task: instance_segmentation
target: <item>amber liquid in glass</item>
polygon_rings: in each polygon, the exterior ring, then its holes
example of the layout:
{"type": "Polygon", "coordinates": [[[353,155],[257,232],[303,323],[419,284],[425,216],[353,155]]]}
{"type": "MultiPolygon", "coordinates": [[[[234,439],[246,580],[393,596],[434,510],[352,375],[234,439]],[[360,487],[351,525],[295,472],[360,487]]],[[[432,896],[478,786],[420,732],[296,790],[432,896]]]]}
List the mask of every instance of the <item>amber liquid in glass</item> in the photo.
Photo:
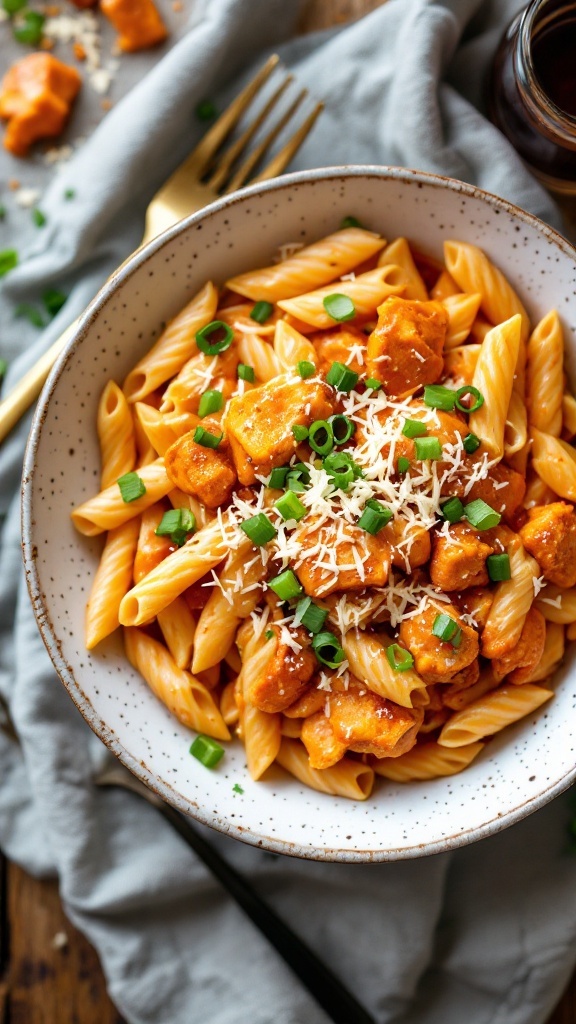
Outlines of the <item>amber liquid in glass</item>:
{"type": "Polygon", "coordinates": [[[564,11],[537,30],[532,40],[532,60],[536,77],[547,96],[559,109],[576,118],[576,4],[566,6],[564,11]]]}

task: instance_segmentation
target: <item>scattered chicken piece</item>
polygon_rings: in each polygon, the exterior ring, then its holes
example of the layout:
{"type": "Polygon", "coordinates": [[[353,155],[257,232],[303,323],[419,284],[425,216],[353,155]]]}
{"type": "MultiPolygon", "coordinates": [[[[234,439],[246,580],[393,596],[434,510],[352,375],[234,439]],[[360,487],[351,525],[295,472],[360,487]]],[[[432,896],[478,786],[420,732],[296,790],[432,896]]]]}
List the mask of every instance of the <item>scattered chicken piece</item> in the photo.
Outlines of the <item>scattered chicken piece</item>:
{"type": "Polygon", "coordinates": [[[39,139],[58,136],[63,130],[70,114],[71,106],[83,82],[78,71],[58,60],[50,54],[38,52],[27,55],[11,67],[5,76],[0,87],[0,117],[8,121],[4,139],[4,147],[16,156],[26,156],[31,145],[39,139]]]}
{"type": "MultiPolygon", "coordinates": [[[[229,445],[224,437],[216,449],[206,447],[194,441],[195,428],[175,441],[167,450],[164,457],[167,474],[176,486],[186,493],[195,496],[209,508],[217,508],[229,500],[237,480],[236,472],[232,463],[229,445]]],[[[204,418],[201,422],[202,428],[219,437],[223,430],[218,422],[204,418]]]]}
{"type": "Polygon", "coordinates": [[[340,362],[347,366],[353,371],[361,375],[365,372],[367,337],[365,333],[352,325],[344,325],[333,329],[310,335],[309,339],[315,346],[319,359],[318,367],[321,372],[327,372],[334,361],[340,362]]]}
{"type": "Polygon", "coordinates": [[[519,530],[524,546],[538,562],[546,579],[561,587],[570,588],[576,586],[576,514],[572,505],[560,501],[542,506],[537,506],[528,510],[528,522],[519,530]]]}
{"type": "Polygon", "coordinates": [[[477,632],[463,622],[456,608],[450,604],[443,602],[437,606],[430,603],[420,615],[405,620],[401,623],[399,635],[400,641],[414,656],[416,672],[428,682],[450,683],[454,676],[468,666],[478,657],[479,645],[477,632]],[[432,631],[435,619],[439,614],[446,614],[456,622],[462,631],[459,646],[455,647],[450,641],[444,641],[433,635],[432,631]]]}
{"type": "Polygon", "coordinates": [[[280,627],[272,626],[276,638],[266,641],[270,646],[270,660],[266,663],[263,673],[248,682],[248,698],[251,703],[262,711],[269,713],[284,711],[303,695],[313,674],[317,667],[317,660],[309,646],[309,637],[304,629],[291,629],[291,635],[302,647],[300,651],[296,651],[283,640],[280,627]]]}
{"type": "Polygon", "coordinates": [[[101,0],[100,7],[103,13],[112,23],[119,33],[118,45],[121,51],[132,52],[152,47],[163,41],[168,35],[167,30],[155,5],[152,0],[101,0]]]}
{"type": "Polygon", "coordinates": [[[406,394],[427,383],[438,381],[443,369],[443,349],[448,323],[448,315],[442,303],[431,301],[407,300],[391,295],[378,309],[379,319],[376,327],[368,339],[367,356],[367,368],[369,376],[381,381],[386,391],[393,395],[406,394]]]}
{"type": "Polygon", "coordinates": [[[333,523],[317,526],[317,517],[309,516],[299,527],[295,536],[299,549],[298,560],[296,564],[297,575],[307,594],[314,597],[325,597],[336,591],[341,592],[361,589],[372,586],[381,587],[387,583],[390,563],[390,547],[383,530],[375,536],[365,531],[343,523],[341,538],[335,537],[333,523]],[[355,549],[358,557],[353,557],[355,549]]]}
{"type": "Polygon", "coordinates": [[[486,566],[486,558],[494,552],[494,547],[481,538],[481,534],[466,523],[457,523],[450,527],[449,537],[442,533],[433,533],[433,552],[429,567],[430,577],[434,585],[445,591],[460,591],[469,587],[484,586],[490,582],[486,566]]]}

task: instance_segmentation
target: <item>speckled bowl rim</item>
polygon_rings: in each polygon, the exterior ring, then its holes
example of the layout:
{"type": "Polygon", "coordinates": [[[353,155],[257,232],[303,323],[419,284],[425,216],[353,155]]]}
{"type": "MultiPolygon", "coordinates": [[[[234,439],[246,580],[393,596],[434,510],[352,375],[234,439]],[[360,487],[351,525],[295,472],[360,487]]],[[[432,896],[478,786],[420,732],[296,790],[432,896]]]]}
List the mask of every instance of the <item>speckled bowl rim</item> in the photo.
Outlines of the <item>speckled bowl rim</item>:
{"type": "Polygon", "coordinates": [[[78,326],[53,367],[39,400],[26,447],[23,469],[21,511],[23,557],[27,586],[40,633],[57,673],[72,699],[92,730],[133,774],[162,798],[183,813],[233,838],[268,851],[311,860],[350,863],[373,863],[412,859],[454,850],[497,833],[543,807],[567,789],[576,778],[576,766],[542,791],[511,810],[493,817],[486,823],[438,840],[407,847],[378,850],[345,850],[337,848],[311,848],[258,833],[249,827],[237,825],[184,797],[168,784],[158,779],[143,761],[137,761],[120,742],[106,722],[99,717],[63,654],[43,596],[34,553],[32,511],[35,465],[42,429],[55,387],[64,369],[116,288],[142,267],[150,257],[184,231],[215,213],[243,202],[251,196],[288,191],[294,186],[326,179],[375,178],[424,184],[484,201],[491,207],[514,216],[538,231],[576,263],[576,249],[561,234],[534,215],[492,193],[450,177],[398,167],[371,165],[344,165],[296,172],[242,189],[230,196],[218,200],[168,229],[132,256],[113,273],[80,317],[78,326]]]}

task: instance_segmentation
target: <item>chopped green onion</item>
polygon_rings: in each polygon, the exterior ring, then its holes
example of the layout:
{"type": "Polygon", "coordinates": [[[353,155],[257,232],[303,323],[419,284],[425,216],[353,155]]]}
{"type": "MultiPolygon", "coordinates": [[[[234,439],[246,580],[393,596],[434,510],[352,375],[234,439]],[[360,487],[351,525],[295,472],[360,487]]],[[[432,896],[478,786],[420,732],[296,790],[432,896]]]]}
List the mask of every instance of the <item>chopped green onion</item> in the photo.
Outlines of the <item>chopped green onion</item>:
{"type": "Polygon", "coordinates": [[[302,462],[299,462],[289,467],[289,476],[301,477],[305,483],[310,483],[310,472],[306,464],[302,462]]]}
{"type": "Polygon", "coordinates": [[[337,361],[332,363],[326,375],[326,381],[338,390],[342,392],[349,392],[354,388],[359,379],[359,375],[340,362],[337,361]]]}
{"type": "Polygon", "coordinates": [[[511,571],[509,555],[506,553],[492,554],[488,556],[486,562],[489,578],[494,582],[501,582],[511,579],[511,571]]]}
{"type": "Polygon", "coordinates": [[[284,520],[294,520],[298,521],[306,514],[307,510],[292,490],[288,490],[275,502],[275,506],[284,520]]]}
{"type": "Polygon", "coordinates": [[[362,228],[363,226],[360,221],[356,218],[352,216],[345,216],[342,221],[340,227],[343,228],[353,227],[362,228]]]}
{"type": "Polygon", "coordinates": [[[208,355],[213,356],[217,355],[227,350],[230,346],[234,338],[234,333],[231,327],[222,321],[215,320],[208,324],[196,333],[196,341],[198,349],[208,355]],[[224,333],[220,340],[210,342],[211,335],[216,335],[224,333]]]}
{"type": "Polygon", "coordinates": [[[435,437],[419,437],[415,438],[416,458],[421,461],[429,459],[432,460],[440,460],[442,457],[442,448],[439,440],[435,437]]]}
{"type": "Polygon", "coordinates": [[[289,473],[287,478],[286,485],[289,491],[296,493],[303,493],[306,489],[304,481],[297,476],[289,473]]]}
{"type": "Polygon", "coordinates": [[[292,425],[292,432],[295,439],[299,442],[306,440],[308,438],[309,432],[307,427],[303,425],[297,424],[292,425]]]}
{"type": "Polygon", "coordinates": [[[458,497],[452,497],[443,503],[440,508],[441,515],[452,524],[459,522],[464,517],[464,507],[461,501],[458,497]]]}
{"type": "Polygon", "coordinates": [[[180,547],[184,544],[189,534],[195,530],[196,526],[196,522],[195,517],[189,509],[184,508],[170,509],[164,514],[160,523],[154,533],[159,536],[170,536],[173,543],[180,547]]]}
{"type": "Polygon", "coordinates": [[[469,454],[474,453],[481,444],[480,438],[473,433],[469,433],[464,437],[463,442],[463,446],[465,451],[469,454]]]}
{"type": "Polygon", "coordinates": [[[456,408],[462,412],[470,414],[479,410],[484,403],[484,398],[480,391],[475,387],[471,385],[466,385],[457,390],[456,395],[456,408]],[[469,405],[463,404],[462,399],[468,395],[474,397],[474,402],[469,405]]]}
{"type": "Polygon", "coordinates": [[[370,389],[375,391],[379,390],[382,386],[381,382],[374,378],[371,377],[366,379],[365,386],[370,389]]]}
{"type": "Polygon", "coordinates": [[[213,119],[218,113],[216,106],[211,100],[202,100],[196,107],[195,113],[197,118],[201,121],[208,121],[213,119]]]}
{"type": "Polygon", "coordinates": [[[323,299],[323,304],[324,308],[330,317],[337,322],[344,322],[353,319],[356,314],[354,303],[348,296],[340,293],[334,293],[327,296],[323,299]]]}
{"type": "Polygon", "coordinates": [[[40,209],[36,208],[33,209],[31,214],[34,224],[38,227],[42,227],[47,223],[47,219],[44,213],[40,209]]]}
{"type": "Polygon", "coordinates": [[[305,597],[298,602],[295,611],[295,617],[294,621],[296,625],[301,624],[310,632],[314,634],[320,633],[328,615],[328,609],[324,609],[314,603],[310,597],[305,597]]]}
{"type": "Polygon", "coordinates": [[[8,367],[8,363],[4,358],[0,358],[0,383],[6,374],[8,367]]]}
{"type": "Polygon", "coordinates": [[[453,411],[456,400],[456,393],[452,390],[441,385],[425,385],[424,392],[424,404],[429,407],[438,408],[444,411],[453,411]]]}
{"type": "Polygon", "coordinates": [[[297,369],[298,373],[302,379],[307,379],[312,376],[316,373],[316,367],[314,363],[310,361],[306,360],[300,360],[297,364],[297,369]]]}
{"type": "Polygon", "coordinates": [[[121,476],[117,481],[121,494],[122,499],[125,503],[129,503],[141,497],[146,494],[146,488],[144,483],[140,476],[135,472],[130,472],[121,476]]]}
{"type": "Polygon", "coordinates": [[[335,486],[343,491],[347,490],[354,479],[357,475],[355,471],[355,465],[350,455],[344,452],[329,454],[323,461],[322,465],[335,486]]]}
{"type": "Polygon", "coordinates": [[[46,310],[51,317],[55,317],[67,300],[67,295],[55,289],[48,289],[43,293],[42,298],[43,303],[46,310]]]}
{"type": "Polygon", "coordinates": [[[0,204],[0,220],[4,220],[6,216],[6,207],[2,204],[0,204]]]}
{"type": "Polygon", "coordinates": [[[386,649],[386,656],[389,663],[392,668],[397,671],[405,671],[411,669],[414,665],[414,659],[411,653],[395,643],[390,645],[386,649]]]}
{"type": "Polygon", "coordinates": [[[293,570],[287,569],[276,577],[269,581],[268,585],[277,595],[283,601],[302,595],[303,589],[293,570]]]}
{"type": "Polygon", "coordinates": [[[76,190],[72,188],[67,188],[64,192],[64,198],[66,201],[70,201],[76,197],[76,190]]]}
{"type": "Polygon", "coordinates": [[[39,44],[42,38],[42,34],[45,18],[44,14],[34,11],[26,11],[22,16],[22,23],[13,28],[13,36],[19,42],[30,45],[35,46],[39,44]]]}
{"type": "Polygon", "coordinates": [[[405,419],[403,428],[402,429],[402,434],[409,438],[415,438],[427,435],[427,428],[425,424],[420,421],[409,419],[405,419]]]}
{"type": "Polygon", "coordinates": [[[259,513],[254,516],[240,523],[240,527],[243,531],[256,546],[261,546],[267,543],[277,535],[277,531],[273,525],[264,513],[259,513]]]}
{"type": "Polygon", "coordinates": [[[26,6],[27,0],[2,0],[2,7],[9,15],[13,15],[21,10],[26,6]]]}
{"type": "Polygon", "coordinates": [[[443,613],[436,616],[432,628],[432,634],[439,639],[445,642],[449,642],[455,647],[459,647],[461,642],[462,634],[461,628],[456,621],[447,614],[443,613]]]}
{"type": "Polygon", "coordinates": [[[203,735],[198,735],[190,747],[190,753],[206,767],[211,768],[215,767],[223,757],[225,752],[223,747],[210,737],[203,735]]]}
{"type": "Polygon", "coordinates": [[[334,446],[334,439],[331,424],[324,420],[317,420],[310,426],[308,440],[311,448],[316,452],[322,456],[328,455],[332,450],[334,446]]]}
{"type": "Polygon", "coordinates": [[[233,787],[233,792],[243,795],[244,793],[244,789],[237,783],[235,783],[233,787]]]}
{"type": "Polygon", "coordinates": [[[222,392],[218,390],[207,390],[202,395],[199,403],[198,414],[201,418],[214,412],[218,412],[223,407],[224,401],[224,397],[222,392]]]}
{"type": "Polygon", "coordinates": [[[480,530],[489,529],[498,525],[502,516],[489,505],[481,499],[477,499],[467,504],[464,508],[464,513],[471,525],[480,530]]]}
{"type": "Polygon", "coordinates": [[[319,662],[326,665],[331,668],[336,669],[345,659],[345,653],[335,635],[328,631],[316,634],[312,642],[312,648],[319,662]]]}
{"type": "Polygon", "coordinates": [[[285,484],[286,478],[290,469],[289,465],[281,467],[277,467],[273,469],[267,483],[267,486],[274,489],[281,489],[285,484]]]}
{"type": "Polygon", "coordinates": [[[346,416],[341,414],[337,414],[330,417],[328,421],[331,427],[333,437],[335,445],[339,446],[347,442],[353,435],[355,428],[353,422],[346,416]]]}
{"type": "Polygon", "coordinates": [[[397,463],[397,470],[399,474],[404,474],[408,472],[410,468],[410,460],[403,456],[399,456],[397,463]]]}
{"type": "Polygon", "coordinates": [[[273,311],[273,305],[267,301],[259,301],[254,306],[249,314],[250,318],[263,325],[270,317],[273,311]]]}
{"type": "Polygon", "coordinates": [[[390,521],[393,517],[393,512],[376,500],[372,499],[367,501],[362,514],[357,523],[358,526],[374,536],[378,534],[390,521]]]}
{"type": "Polygon", "coordinates": [[[237,375],[238,379],[242,379],[251,383],[255,383],[255,371],[253,367],[247,364],[239,363],[237,369],[237,375]]]}
{"type": "Polygon", "coordinates": [[[13,315],[17,318],[27,319],[31,324],[39,328],[43,328],[45,326],[45,322],[41,312],[32,305],[28,303],[21,303],[16,308],[13,315]]]}
{"type": "Polygon", "coordinates": [[[0,250],[0,276],[3,276],[18,265],[18,255],[15,249],[0,250]]]}
{"type": "Polygon", "coordinates": [[[216,449],[222,440],[224,434],[216,435],[206,430],[199,425],[195,430],[193,439],[195,443],[207,448],[216,449]]]}
{"type": "Polygon", "coordinates": [[[274,631],[272,629],[268,629],[265,633],[265,639],[268,640],[273,639],[275,635],[274,631]]]}

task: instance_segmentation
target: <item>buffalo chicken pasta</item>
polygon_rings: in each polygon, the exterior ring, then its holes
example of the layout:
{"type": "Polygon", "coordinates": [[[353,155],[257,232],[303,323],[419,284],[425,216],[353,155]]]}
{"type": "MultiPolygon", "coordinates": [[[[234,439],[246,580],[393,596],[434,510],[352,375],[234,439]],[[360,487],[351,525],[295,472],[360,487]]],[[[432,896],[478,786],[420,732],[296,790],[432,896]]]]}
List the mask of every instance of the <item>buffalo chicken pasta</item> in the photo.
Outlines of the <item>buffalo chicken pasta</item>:
{"type": "Polygon", "coordinates": [[[564,656],[565,634],[576,635],[576,402],[565,390],[563,327],[555,310],[532,325],[520,299],[499,269],[476,246],[447,240],[444,266],[420,256],[403,237],[387,242],[348,218],[341,230],[307,247],[285,246],[274,265],[237,275],[219,289],[211,281],[193,296],[123,382],[105,386],[96,422],[102,456],[102,490],[71,513],[75,526],[86,536],[106,535],[87,610],[86,642],[90,650],[121,626],[127,657],[155,694],[184,725],[199,733],[190,749],[209,768],[223,756],[220,741],[241,738],[251,776],[260,780],[274,762],[319,792],[367,799],[377,775],[398,782],[448,776],[467,767],[497,732],[535,711],[553,696],[551,677],[564,656]]]}

